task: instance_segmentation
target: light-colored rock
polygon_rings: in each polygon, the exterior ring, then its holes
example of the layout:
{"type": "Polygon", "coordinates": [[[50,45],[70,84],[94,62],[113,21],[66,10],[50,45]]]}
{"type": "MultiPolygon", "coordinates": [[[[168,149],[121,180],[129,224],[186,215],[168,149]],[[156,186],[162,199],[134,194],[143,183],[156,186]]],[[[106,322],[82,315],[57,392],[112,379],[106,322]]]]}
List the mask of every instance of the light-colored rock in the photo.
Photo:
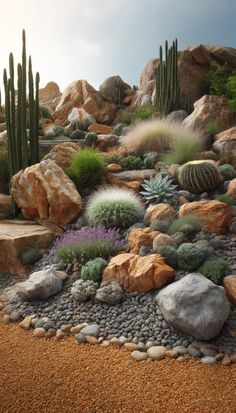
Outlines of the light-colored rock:
{"type": "Polygon", "coordinates": [[[68,116],[68,122],[69,120],[70,124],[73,124],[73,122],[77,121],[78,127],[85,129],[95,121],[93,117],[82,108],[80,108],[74,107],[71,111],[68,116]]]}
{"type": "Polygon", "coordinates": [[[198,217],[204,229],[205,229],[211,233],[219,234],[227,234],[231,224],[232,218],[232,210],[231,206],[219,201],[215,200],[207,201],[204,200],[202,201],[187,203],[181,206],[179,210],[179,216],[182,217],[188,215],[192,215],[198,217]]]}
{"type": "Polygon", "coordinates": [[[79,145],[77,143],[73,142],[65,142],[54,146],[50,151],[42,160],[52,159],[57,165],[63,169],[69,167],[72,157],[81,149],[79,145]]]}
{"type": "Polygon", "coordinates": [[[131,170],[123,171],[118,173],[114,173],[108,174],[112,177],[122,181],[137,181],[142,182],[147,179],[148,179],[153,176],[156,175],[156,171],[153,169],[145,169],[141,170],[131,170]]]}
{"type": "Polygon", "coordinates": [[[69,276],[64,272],[55,270],[53,267],[48,269],[39,271],[32,274],[30,276],[27,280],[16,285],[17,289],[17,293],[23,301],[38,300],[42,300],[53,295],[57,294],[61,290],[63,286],[63,281],[69,276]]]}
{"type": "Polygon", "coordinates": [[[170,205],[166,203],[161,203],[156,205],[152,205],[148,207],[145,214],[144,219],[145,224],[148,225],[154,221],[155,220],[159,220],[172,219],[174,218],[176,213],[175,212],[174,208],[170,205]]]}
{"type": "Polygon", "coordinates": [[[112,76],[107,78],[99,87],[99,93],[102,99],[104,99],[112,102],[116,104],[120,104],[127,95],[127,93],[130,93],[130,90],[134,93],[131,88],[130,84],[125,83],[121,77],[117,75],[118,76],[112,76]]]}
{"type": "Polygon", "coordinates": [[[121,172],[123,169],[121,165],[120,164],[112,163],[113,164],[108,164],[107,167],[107,171],[110,172],[114,173],[121,172]]]}
{"type": "Polygon", "coordinates": [[[179,355],[178,351],[174,350],[167,350],[165,354],[165,357],[169,358],[173,358],[176,359],[179,355]]]}
{"type": "Polygon", "coordinates": [[[75,219],[82,209],[82,200],[74,184],[58,165],[52,159],[48,159],[25,169],[17,173],[12,179],[12,188],[11,193],[19,208],[21,208],[24,218],[29,219],[39,219],[43,222],[47,222],[59,225],[66,225],[75,219]]]}
{"type": "Polygon", "coordinates": [[[0,264],[1,272],[17,273],[20,275],[26,275],[29,270],[21,261],[21,252],[26,249],[34,247],[38,247],[41,250],[47,250],[55,236],[55,232],[47,227],[40,225],[36,225],[34,222],[15,220],[13,221],[0,221],[0,264]]]}
{"type": "Polygon", "coordinates": [[[235,307],[236,305],[236,275],[228,275],[230,276],[226,276],[223,280],[223,285],[226,291],[227,295],[229,299],[235,307]]]}
{"type": "Polygon", "coordinates": [[[41,105],[45,105],[54,110],[59,101],[61,94],[59,87],[56,82],[50,82],[43,88],[39,89],[39,100],[41,105]]]}
{"type": "Polygon", "coordinates": [[[126,342],[128,343],[124,343],[124,348],[128,351],[132,352],[138,350],[138,345],[134,343],[130,342],[126,342]]]}
{"type": "Polygon", "coordinates": [[[153,360],[161,360],[165,358],[166,352],[166,348],[162,346],[153,346],[148,349],[147,352],[148,357],[152,359],[153,360]]]}
{"type": "Polygon", "coordinates": [[[176,245],[175,243],[169,235],[160,233],[156,236],[153,241],[153,250],[154,252],[158,252],[159,248],[167,246],[176,247],[176,245]]]}
{"type": "Polygon", "coordinates": [[[96,324],[89,324],[81,329],[80,334],[83,334],[85,336],[92,336],[98,338],[100,330],[100,326],[96,324]]]}
{"type": "Polygon", "coordinates": [[[227,192],[226,194],[235,200],[236,200],[236,178],[234,178],[234,179],[230,181],[229,186],[228,184],[227,192]]]}
{"type": "Polygon", "coordinates": [[[93,124],[89,126],[88,131],[91,132],[102,135],[112,134],[113,132],[113,130],[111,126],[103,125],[104,124],[93,123],[93,124]]]}
{"type": "Polygon", "coordinates": [[[126,253],[124,254],[120,254],[112,258],[110,262],[103,272],[103,281],[116,281],[122,286],[125,291],[130,292],[146,292],[155,288],[159,288],[161,287],[173,279],[175,275],[175,271],[165,263],[164,259],[159,255],[154,254],[142,257],[131,253],[126,253]]]}
{"type": "Polygon", "coordinates": [[[13,215],[12,198],[11,196],[8,196],[0,193],[0,219],[8,219],[12,217],[13,215]]]}
{"type": "Polygon", "coordinates": [[[231,362],[231,357],[227,354],[225,354],[223,360],[222,358],[221,364],[225,366],[229,366],[230,365],[232,361],[231,362]]]}
{"type": "Polygon", "coordinates": [[[44,338],[46,334],[46,330],[44,328],[40,327],[39,327],[35,329],[33,333],[34,336],[40,338],[44,338]]]}
{"type": "Polygon", "coordinates": [[[215,141],[213,144],[213,149],[217,152],[221,154],[227,154],[232,153],[230,154],[236,155],[236,126],[234,126],[220,133],[218,133],[215,137],[215,141]]]}
{"type": "Polygon", "coordinates": [[[208,356],[206,356],[200,359],[201,363],[209,365],[213,365],[217,363],[216,359],[214,357],[208,356]]]}
{"type": "Polygon", "coordinates": [[[75,326],[72,327],[70,331],[71,334],[78,334],[82,329],[83,328],[88,324],[86,323],[82,323],[80,324],[79,324],[75,326]]]}
{"type": "Polygon", "coordinates": [[[142,361],[147,359],[147,357],[148,357],[146,352],[142,352],[140,351],[136,350],[132,352],[131,355],[134,360],[138,361],[142,361]]]}
{"type": "Polygon", "coordinates": [[[103,123],[107,123],[112,121],[114,114],[116,110],[116,105],[108,102],[104,102],[99,95],[99,93],[85,80],[79,80],[71,83],[65,90],[62,95],[54,113],[53,112],[53,117],[59,122],[63,123],[67,118],[73,108],[81,108],[91,115],[95,118],[97,122],[103,123]]]}
{"type": "Polygon", "coordinates": [[[149,226],[145,228],[137,228],[131,229],[128,236],[128,240],[130,251],[131,253],[136,254],[137,254],[141,246],[145,246],[150,248],[151,249],[152,249],[153,243],[154,238],[160,233],[157,231],[152,230],[149,226]]]}
{"type": "Polygon", "coordinates": [[[86,334],[85,338],[87,342],[88,343],[93,345],[98,344],[99,344],[99,342],[97,338],[93,336],[87,335],[86,334]]]}
{"type": "Polygon", "coordinates": [[[165,319],[169,323],[175,328],[200,340],[209,340],[218,335],[229,315],[230,309],[230,305],[225,292],[224,288],[216,285],[202,275],[197,273],[192,273],[173,283],[162,289],[156,296],[156,300],[165,319]]]}
{"type": "Polygon", "coordinates": [[[60,329],[57,329],[56,334],[56,338],[57,340],[61,340],[69,336],[68,335],[68,334],[64,332],[60,329]]]}
{"type": "Polygon", "coordinates": [[[33,314],[34,315],[30,315],[24,318],[24,320],[22,320],[19,324],[20,327],[26,330],[29,330],[31,327],[31,322],[34,318],[35,320],[35,315],[33,314]]]}
{"type": "Polygon", "coordinates": [[[221,130],[227,129],[232,122],[232,112],[230,108],[229,102],[227,98],[219,96],[206,95],[194,103],[194,110],[183,122],[184,126],[194,129],[199,129],[204,131],[204,128],[208,123],[217,121],[217,124],[221,130]]]}

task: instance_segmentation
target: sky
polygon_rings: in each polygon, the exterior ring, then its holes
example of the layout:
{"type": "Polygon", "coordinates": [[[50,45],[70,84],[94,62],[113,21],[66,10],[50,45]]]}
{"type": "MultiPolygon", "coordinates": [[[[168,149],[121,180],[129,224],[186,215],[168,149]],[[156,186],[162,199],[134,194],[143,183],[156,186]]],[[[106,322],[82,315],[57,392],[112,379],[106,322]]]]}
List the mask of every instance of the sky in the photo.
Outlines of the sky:
{"type": "Polygon", "coordinates": [[[85,79],[96,88],[108,77],[114,75],[119,75],[132,86],[138,84],[141,73],[146,63],[152,58],[158,57],[159,45],[167,40],[171,43],[173,39],[178,38],[180,50],[190,45],[197,44],[215,44],[236,47],[236,0],[0,0],[0,80],[4,67],[8,67],[8,56],[12,51],[18,63],[21,52],[21,30],[25,28],[27,39],[27,53],[32,55],[33,69],[39,71],[41,80],[40,86],[44,87],[48,81],[56,81],[62,92],[68,84],[79,79],[85,79]]]}

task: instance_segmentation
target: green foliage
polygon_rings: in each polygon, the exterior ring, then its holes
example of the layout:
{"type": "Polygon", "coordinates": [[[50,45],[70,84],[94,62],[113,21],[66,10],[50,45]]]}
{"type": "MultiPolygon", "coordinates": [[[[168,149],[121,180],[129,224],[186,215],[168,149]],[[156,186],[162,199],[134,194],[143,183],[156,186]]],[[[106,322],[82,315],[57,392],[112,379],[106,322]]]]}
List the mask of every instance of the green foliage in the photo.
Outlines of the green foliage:
{"type": "Polygon", "coordinates": [[[231,180],[235,178],[236,176],[236,171],[234,167],[232,165],[228,164],[223,164],[218,167],[219,170],[221,175],[227,180],[231,180]]]}
{"type": "Polygon", "coordinates": [[[181,270],[182,269],[187,270],[189,271],[198,269],[202,263],[205,258],[205,249],[198,245],[198,244],[186,243],[182,243],[177,250],[178,256],[178,264],[181,270]]]}
{"type": "Polygon", "coordinates": [[[215,122],[209,122],[205,125],[205,129],[208,134],[212,136],[214,136],[220,132],[220,128],[218,124],[215,122]]]}
{"type": "Polygon", "coordinates": [[[227,92],[227,96],[230,100],[230,106],[232,111],[235,112],[236,110],[236,72],[232,72],[234,73],[232,75],[228,77],[226,85],[227,92]]]}
{"type": "Polygon", "coordinates": [[[0,193],[2,192],[8,194],[9,192],[10,177],[10,173],[8,161],[8,154],[6,150],[5,149],[1,149],[0,152],[0,193]]]}
{"type": "Polygon", "coordinates": [[[219,184],[221,180],[219,172],[217,168],[214,163],[208,161],[201,160],[189,162],[185,164],[180,168],[178,177],[180,185],[186,190],[192,193],[197,193],[195,194],[206,192],[215,188],[219,184]]]}
{"type": "Polygon", "coordinates": [[[151,204],[157,204],[163,202],[167,202],[175,195],[177,186],[172,184],[172,179],[167,176],[163,177],[160,173],[154,177],[152,177],[148,180],[144,180],[144,184],[142,184],[142,188],[143,187],[145,191],[141,191],[140,194],[146,199],[146,203],[151,204]]]}
{"type": "Polygon", "coordinates": [[[93,146],[95,147],[98,140],[98,138],[97,134],[92,132],[88,132],[87,134],[86,132],[85,139],[85,145],[88,146],[93,146]]]}
{"type": "Polygon", "coordinates": [[[221,194],[223,195],[219,195],[216,197],[216,201],[217,200],[224,203],[229,205],[232,206],[236,205],[236,200],[231,197],[230,196],[226,194],[221,194]]]}
{"type": "Polygon", "coordinates": [[[150,224],[150,226],[153,230],[158,231],[162,233],[167,233],[168,230],[170,226],[172,219],[168,218],[167,218],[163,220],[159,220],[157,219],[153,220],[150,224]]]}
{"type": "Polygon", "coordinates": [[[42,254],[39,248],[37,247],[28,247],[30,248],[26,248],[21,251],[21,262],[25,265],[32,265],[38,261],[41,258],[42,254]]]}
{"type": "Polygon", "coordinates": [[[85,263],[90,260],[92,260],[98,257],[103,257],[101,258],[107,259],[111,256],[114,251],[113,243],[109,240],[93,240],[95,241],[88,240],[88,243],[84,242],[80,244],[68,245],[63,245],[58,248],[56,254],[57,260],[65,265],[67,265],[75,260],[81,263],[85,263]]]}
{"type": "Polygon", "coordinates": [[[68,175],[75,183],[78,189],[82,190],[88,187],[93,187],[97,185],[101,180],[105,172],[105,164],[101,154],[93,149],[87,148],[80,151],[74,155],[71,161],[70,167],[65,171],[68,175]]]}
{"type": "Polygon", "coordinates": [[[39,110],[40,108],[40,116],[45,119],[51,119],[51,120],[53,119],[49,108],[48,107],[44,105],[40,105],[39,110]]]}
{"type": "Polygon", "coordinates": [[[109,164],[115,163],[120,164],[122,159],[120,155],[116,152],[115,151],[113,152],[103,152],[102,155],[103,158],[105,163],[108,165],[109,164]]]}
{"type": "Polygon", "coordinates": [[[107,261],[102,258],[99,258],[99,257],[89,261],[81,268],[81,273],[80,278],[84,280],[91,280],[95,282],[97,282],[101,281],[102,273],[104,269],[107,265],[107,261]]]}
{"type": "Polygon", "coordinates": [[[127,126],[129,126],[134,123],[138,121],[145,120],[149,119],[155,116],[156,112],[156,108],[151,105],[146,105],[148,106],[144,106],[136,108],[129,108],[122,111],[120,113],[118,117],[118,122],[123,124],[127,126]]]}
{"type": "Polygon", "coordinates": [[[178,71],[178,61],[177,38],[169,49],[168,45],[168,41],[165,42],[165,59],[163,59],[163,49],[160,45],[160,60],[159,64],[157,68],[156,83],[157,96],[156,97],[156,103],[158,111],[163,115],[167,115],[169,113],[174,110],[180,109],[180,98],[181,92],[178,71]]]}
{"type": "Polygon", "coordinates": [[[173,268],[176,269],[178,268],[178,255],[177,251],[174,247],[168,246],[163,246],[159,248],[157,252],[159,254],[165,258],[165,262],[173,268]]]}
{"type": "Polygon", "coordinates": [[[136,170],[141,169],[142,165],[142,161],[141,158],[136,156],[131,155],[127,157],[122,161],[122,167],[126,170],[136,170]]]}
{"type": "Polygon", "coordinates": [[[225,260],[221,259],[212,259],[207,261],[200,267],[199,272],[214,283],[218,285],[222,284],[224,277],[225,277],[231,274],[231,270],[229,265],[225,260]]]}
{"type": "Polygon", "coordinates": [[[225,65],[217,68],[210,68],[206,76],[203,80],[205,94],[210,94],[220,96],[224,96],[228,98],[230,103],[231,108],[234,112],[236,109],[236,71],[231,69],[229,66],[225,65]]]}
{"type": "Polygon", "coordinates": [[[196,135],[190,133],[182,137],[178,140],[174,140],[170,145],[170,150],[163,158],[164,163],[169,164],[177,164],[182,165],[188,162],[193,160],[196,154],[202,151],[204,147],[203,141],[196,135]]]}
{"type": "Polygon", "coordinates": [[[201,231],[202,226],[198,218],[194,216],[188,215],[186,215],[186,216],[178,218],[172,222],[167,232],[171,235],[175,234],[177,232],[183,232],[184,234],[191,235],[201,231]]]}
{"type": "Polygon", "coordinates": [[[143,216],[143,207],[138,197],[129,190],[117,187],[111,188],[108,187],[92,195],[88,203],[86,214],[90,225],[103,225],[107,228],[127,228],[140,220],[143,216]]]}
{"type": "Polygon", "coordinates": [[[146,169],[154,169],[156,162],[157,164],[158,157],[156,153],[147,153],[144,157],[143,164],[146,169]]]}

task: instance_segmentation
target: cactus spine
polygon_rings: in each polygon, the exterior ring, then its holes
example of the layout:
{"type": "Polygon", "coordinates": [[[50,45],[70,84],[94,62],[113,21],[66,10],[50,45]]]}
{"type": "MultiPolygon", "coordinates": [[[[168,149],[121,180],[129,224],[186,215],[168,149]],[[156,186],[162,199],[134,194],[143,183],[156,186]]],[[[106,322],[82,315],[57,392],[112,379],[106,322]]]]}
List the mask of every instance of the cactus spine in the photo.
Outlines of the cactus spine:
{"type": "Polygon", "coordinates": [[[180,86],[178,72],[178,59],[177,42],[177,38],[169,49],[168,45],[168,41],[165,42],[165,61],[163,58],[163,49],[160,45],[160,61],[157,69],[156,84],[156,104],[157,108],[161,114],[166,115],[173,110],[179,109],[180,103],[180,86]]]}
{"type": "Polygon", "coordinates": [[[34,97],[34,86],[31,59],[29,61],[29,101],[30,123],[30,146],[28,147],[27,129],[26,120],[27,105],[26,64],[26,45],[25,32],[23,29],[22,38],[23,42],[22,55],[22,63],[17,65],[17,94],[15,89],[14,68],[14,60],[12,52],[9,57],[9,79],[8,77],[6,68],[4,69],[5,109],[8,139],[8,152],[11,176],[15,174],[20,170],[28,166],[39,161],[39,146],[38,139],[39,117],[39,74],[36,75],[36,93],[34,97]],[[17,95],[17,106],[16,103],[16,93],[17,95]]]}
{"type": "Polygon", "coordinates": [[[179,173],[178,179],[180,184],[183,188],[191,193],[195,193],[196,194],[206,192],[215,188],[221,181],[221,179],[219,171],[215,164],[209,161],[201,160],[196,161],[192,161],[185,164],[180,168],[179,173]]]}

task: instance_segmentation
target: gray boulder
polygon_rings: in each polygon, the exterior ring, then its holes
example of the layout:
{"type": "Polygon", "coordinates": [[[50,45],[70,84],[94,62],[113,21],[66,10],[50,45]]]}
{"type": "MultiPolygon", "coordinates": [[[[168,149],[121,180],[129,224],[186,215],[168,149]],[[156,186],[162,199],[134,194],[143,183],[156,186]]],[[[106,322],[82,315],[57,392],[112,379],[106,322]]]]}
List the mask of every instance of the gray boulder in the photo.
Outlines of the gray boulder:
{"type": "Polygon", "coordinates": [[[188,115],[188,113],[184,110],[177,110],[169,113],[166,118],[167,121],[177,123],[182,123],[184,120],[188,115]]]}
{"type": "Polygon", "coordinates": [[[178,330],[191,335],[200,340],[209,340],[218,335],[229,315],[230,309],[230,305],[225,292],[224,288],[216,285],[199,273],[191,273],[184,277],[180,280],[169,285],[161,290],[156,296],[156,300],[165,319],[169,323],[178,330]]]}
{"type": "Polygon", "coordinates": [[[62,290],[63,284],[63,280],[69,276],[64,272],[55,270],[54,268],[49,268],[49,269],[36,272],[30,275],[30,277],[24,282],[16,284],[16,291],[17,293],[23,301],[42,300],[56,294],[62,290]]]}

